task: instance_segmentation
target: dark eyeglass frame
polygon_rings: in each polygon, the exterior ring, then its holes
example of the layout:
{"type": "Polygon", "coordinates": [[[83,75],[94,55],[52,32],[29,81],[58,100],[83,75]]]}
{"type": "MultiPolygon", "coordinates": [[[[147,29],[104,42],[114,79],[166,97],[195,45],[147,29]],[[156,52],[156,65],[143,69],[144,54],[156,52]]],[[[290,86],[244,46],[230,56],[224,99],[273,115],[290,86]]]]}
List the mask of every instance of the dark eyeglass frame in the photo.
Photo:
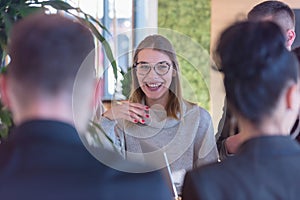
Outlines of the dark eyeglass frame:
{"type": "Polygon", "coordinates": [[[154,65],[150,63],[142,61],[143,62],[138,62],[133,65],[133,67],[137,72],[138,65],[142,64],[146,64],[150,66],[150,68],[148,72],[144,74],[139,73],[139,74],[144,76],[150,73],[151,69],[153,68],[156,73],[161,76],[162,76],[168,73],[172,65],[171,63],[170,65],[170,63],[166,61],[162,61],[155,64],[154,65]],[[157,71],[156,68],[159,64],[160,65],[162,64],[166,64],[168,66],[168,70],[164,73],[162,73],[162,74],[157,71]]]}

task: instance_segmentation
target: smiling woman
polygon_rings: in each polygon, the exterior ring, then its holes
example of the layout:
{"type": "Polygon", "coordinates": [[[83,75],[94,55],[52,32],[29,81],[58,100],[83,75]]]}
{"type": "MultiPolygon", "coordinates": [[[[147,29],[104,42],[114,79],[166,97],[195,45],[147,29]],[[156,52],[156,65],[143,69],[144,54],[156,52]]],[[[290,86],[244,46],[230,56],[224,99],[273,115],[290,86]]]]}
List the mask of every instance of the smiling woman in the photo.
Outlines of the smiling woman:
{"type": "Polygon", "coordinates": [[[179,67],[176,54],[171,43],[164,37],[160,35],[152,35],[145,38],[138,46],[134,54],[133,60],[132,81],[132,89],[129,101],[113,106],[103,114],[101,121],[101,125],[111,137],[115,144],[119,145],[124,156],[128,159],[145,162],[149,165],[151,162],[152,168],[147,167],[144,172],[164,168],[166,164],[163,159],[164,152],[168,156],[173,177],[179,193],[180,193],[184,174],[188,170],[217,160],[218,156],[211,118],[208,112],[195,104],[188,102],[182,98],[179,67]]]}
{"type": "Polygon", "coordinates": [[[169,96],[169,88],[171,84],[173,75],[173,69],[174,71],[173,65],[169,64],[171,61],[167,55],[157,50],[147,49],[142,49],[139,53],[137,65],[135,68],[139,86],[142,91],[145,95],[145,100],[147,105],[151,107],[152,105],[159,104],[163,106],[163,107],[167,107],[168,100],[169,96]],[[151,63],[155,64],[152,71],[151,63]],[[143,63],[145,64],[138,64],[143,63]],[[172,70],[169,69],[172,68],[172,70]]]}
{"type": "Polygon", "coordinates": [[[161,105],[165,108],[168,117],[179,119],[178,114],[181,115],[182,113],[180,103],[182,100],[182,94],[180,81],[179,76],[179,66],[176,54],[174,49],[171,43],[164,37],[160,35],[153,35],[147,37],[140,43],[135,52],[133,60],[133,63],[143,63],[154,64],[154,70],[150,70],[147,74],[143,75],[139,73],[138,66],[134,68],[137,73],[133,71],[132,75],[133,79],[133,89],[130,97],[130,101],[137,103],[144,101],[149,106],[157,104],[161,105]],[[168,71],[158,74],[156,69],[159,62],[160,64],[164,63],[169,66],[168,71]],[[152,86],[158,86],[156,88],[152,86]]]}

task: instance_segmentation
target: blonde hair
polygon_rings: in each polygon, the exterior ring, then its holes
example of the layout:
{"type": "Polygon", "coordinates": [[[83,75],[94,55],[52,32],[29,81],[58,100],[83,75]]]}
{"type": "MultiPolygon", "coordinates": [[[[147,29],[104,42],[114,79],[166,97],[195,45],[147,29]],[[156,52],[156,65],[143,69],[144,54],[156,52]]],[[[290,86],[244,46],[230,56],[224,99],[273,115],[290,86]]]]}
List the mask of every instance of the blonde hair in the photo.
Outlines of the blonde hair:
{"type": "MultiPolygon", "coordinates": [[[[138,59],[138,55],[141,50],[146,49],[151,49],[162,53],[168,56],[172,63],[173,69],[176,71],[175,76],[172,77],[172,81],[169,90],[170,91],[168,99],[168,103],[166,107],[167,116],[172,118],[179,119],[177,114],[179,113],[181,118],[182,112],[181,104],[182,100],[182,94],[180,81],[179,76],[179,66],[174,48],[168,39],[160,35],[150,35],[143,40],[138,46],[134,54],[133,61],[133,65],[137,63],[138,59]]],[[[140,87],[135,70],[133,68],[132,72],[132,83],[131,94],[128,100],[135,103],[139,103],[145,98],[145,94],[140,87]]]]}

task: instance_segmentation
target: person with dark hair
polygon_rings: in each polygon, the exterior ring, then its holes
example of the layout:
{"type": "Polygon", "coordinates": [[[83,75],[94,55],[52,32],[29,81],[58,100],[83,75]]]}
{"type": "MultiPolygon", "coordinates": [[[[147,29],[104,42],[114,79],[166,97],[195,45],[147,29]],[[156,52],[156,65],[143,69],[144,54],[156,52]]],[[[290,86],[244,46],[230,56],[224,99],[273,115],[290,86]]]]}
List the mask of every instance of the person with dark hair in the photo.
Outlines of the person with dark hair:
{"type": "MultiPolygon", "coordinates": [[[[285,36],[285,44],[287,49],[290,50],[296,36],[295,29],[295,16],[293,10],[286,4],[280,1],[265,1],[258,4],[251,9],[248,14],[248,20],[253,21],[272,21],[279,25],[285,36]]],[[[222,118],[219,123],[218,127],[218,131],[216,135],[217,145],[221,160],[222,160],[231,155],[235,154],[239,146],[244,140],[242,134],[237,134],[240,132],[237,125],[237,121],[236,116],[233,116],[232,111],[227,107],[223,107],[223,114],[222,118]]],[[[225,106],[227,103],[225,99],[225,106]]]]}
{"type": "MultiPolygon", "coordinates": [[[[59,15],[48,15],[39,13],[28,17],[16,23],[12,30],[8,50],[11,59],[5,75],[1,76],[1,100],[11,110],[16,127],[12,131],[7,140],[0,145],[0,199],[119,199],[172,199],[171,192],[159,172],[139,173],[132,174],[118,171],[103,164],[93,157],[85,147],[80,139],[79,135],[84,133],[90,117],[94,93],[94,38],[88,28],[75,20],[59,15]]],[[[130,169],[138,165],[126,162],[115,154],[101,149],[97,149],[102,156],[114,162],[114,166],[123,165],[130,169]]]]}
{"type": "Polygon", "coordinates": [[[160,35],[149,35],[138,46],[133,57],[132,82],[132,89],[129,101],[114,106],[105,112],[101,120],[101,124],[112,137],[117,144],[121,144],[121,148],[124,156],[128,159],[140,160],[141,161],[147,160],[148,155],[154,159],[150,159],[151,164],[157,163],[156,165],[160,168],[166,165],[164,161],[161,164],[157,158],[165,153],[170,161],[170,165],[178,191],[180,194],[184,175],[186,171],[199,166],[216,161],[218,157],[211,117],[207,111],[200,107],[183,99],[181,90],[179,64],[177,60],[176,52],[168,39],[160,35]],[[153,147],[151,151],[146,151],[143,147],[145,143],[153,147]]]}
{"type": "Polygon", "coordinates": [[[255,21],[267,20],[272,21],[276,23],[280,26],[286,37],[286,47],[290,50],[293,43],[296,37],[295,28],[295,15],[292,9],[286,4],[280,1],[265,1],[255,6],[249,11],[248,16],[248,20],[255,21]]]}
{"type": "Polygon", "coordinates": [[[246,199],[264,200],[283,199],[295,200],[299,198],[300,192],[298,186],[300,182],[300,145],[289,136],[290,130],[298,115],[300,106],[299,64],[295,55],[285,47],[286,40],[279,26],[272,22],[266,21],[258,22],[246,21],[237,23],[227,28],[221,35],[216,50],[216,56],[221,70],[224,74],[224,85],[227,96],[228,105],[237,119],[240,129],[243,133],[244,141],[235,156],[229,157],[223,161],[202,167],[187,173],[184,183],[183,192],[183,199],[193,200],[200,199],[210,200],[233,199],[241,200],[246,199]]]}

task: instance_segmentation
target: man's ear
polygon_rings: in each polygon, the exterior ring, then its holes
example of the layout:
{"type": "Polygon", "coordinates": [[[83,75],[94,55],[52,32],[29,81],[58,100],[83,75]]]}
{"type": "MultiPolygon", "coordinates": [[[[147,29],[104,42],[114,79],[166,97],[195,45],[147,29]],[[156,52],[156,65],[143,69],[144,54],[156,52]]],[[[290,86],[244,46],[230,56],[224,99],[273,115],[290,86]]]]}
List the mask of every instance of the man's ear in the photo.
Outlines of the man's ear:
{"type": "Polygon", "coordinates": [[[289,29],[286,34],[287,38],[286,45],[289,50],[290,50],[293,43],[296,37],[296,32],[294,30],[290,29],[289,29]]]}
{"type": "Polygon", "coordinates": [[[0,87],[1,101],[4,106],[8,108],[10,108],[10,102],[8,92],[8,83],[7,78],[4,74],[0,75],[0,87]]]}

